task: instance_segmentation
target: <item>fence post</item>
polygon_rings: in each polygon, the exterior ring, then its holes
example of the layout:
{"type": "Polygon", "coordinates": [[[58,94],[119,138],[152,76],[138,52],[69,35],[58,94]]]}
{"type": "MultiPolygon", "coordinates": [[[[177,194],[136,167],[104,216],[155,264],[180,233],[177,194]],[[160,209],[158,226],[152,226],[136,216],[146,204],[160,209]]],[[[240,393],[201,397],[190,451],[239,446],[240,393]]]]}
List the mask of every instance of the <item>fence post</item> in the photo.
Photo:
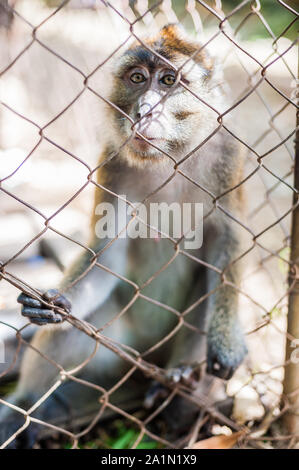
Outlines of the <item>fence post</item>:
{"type": "MultiPolygon", "coordinates": [[[[288,398],[291,409],[283,416],[283,423],[288,434],[294,434],[299,435],[299,207],[298,204],[292,214],[291,249],[291,262],[294,263],[294,269],[291,269],[290,276],[290,282],[296,282],[292,290],[289,295],[288,324],[288,333],[294,340],[287,338],[286,351],[286,361],[289,361],[285,367],[284,387],[283,391],[285,396],[288,398]]],[[[299,111],[297,108],[297,113],[296,122],[297,128],[295,140],[294,186],[298,192],[299,190],[299,111]]],[[[296,101],[298,102],[299,85],[297,80],[296,95],[296,101]]],[[[298,203],[298,194],[294,194],[294,204],[298,203]]],[[[298,51],[298,71],[299,69],[299,49],[298,51]]]]}

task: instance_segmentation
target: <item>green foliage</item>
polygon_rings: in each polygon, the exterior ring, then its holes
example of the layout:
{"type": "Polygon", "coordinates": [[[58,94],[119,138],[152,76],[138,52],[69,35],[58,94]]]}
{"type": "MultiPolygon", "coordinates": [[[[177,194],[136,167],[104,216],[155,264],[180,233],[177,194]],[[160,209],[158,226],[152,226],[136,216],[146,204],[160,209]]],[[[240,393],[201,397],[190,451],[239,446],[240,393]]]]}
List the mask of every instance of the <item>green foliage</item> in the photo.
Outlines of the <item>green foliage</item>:
{"type": "MultiPolygon", "coordinates": [[[[116,421],[117,430],[116,437],[108,440],[107,444],[109,444],[109,448],[116,449],[130,449],[139,436],[139,432],[135,429],[126,426],[123,421],[116,421]]],[[[161,447],[158,442],[150,439],[146,436],[144,436],[139,444],[138,443],[137,449],[155,449],[161,447]]]]}
{"type": "Polygon", "coordinates": [[[282,316],[282,312],[280,308],[276,307],[269,313],[270,318],[273,319],[278,318],[282,316]]]}
{"type": "MultiPolygon", "coordinates": [[[[105,429],[98,428],[97,432],[100,437],[96,437],[92,440],[85,442],[79,442],[79,449],[131,449],[139,436],[140,432],[136,429],[132,428],[130,424],[118,419],[109,424],[105,429]]],[[[157,449],[163,447],[160,443],[152,439],[147,436],[143,436],[142,441],[138,444],[137,449],[157,449]]],[[[72,447],[71,443],[65,443],[62,448],[69,449],[72,447]]]]}
{"type": "MultiPolygon", "coordinates": [[[[295,15],[293,14],[275,0],[260,0],[260,12],[272,30],[275,36],[280,35],[285,28],[295,19],[295,15]]],[[[258,38],[269,38],[270,36],[261,19],[255,14],[246,21],[240,32],[240,37],[245,40],[254,40],[258,38]]],[[[234,30],[237,27],[251,11],[251,4],[255,7],[255,2],[252,1],[243,6],[243,7],[228,19],[234,30]]],[[[187,1],[181,0],[172,0],[172,5],[179,19],[186,17],[186,9],[187,1]]],[[[241,0],[222,0],[222,7],[225,14],[229,14],[240,5],[241,0]]],[[[298,23],[295,23],[284,35],[293,41],[297,36],[298,30],[298,23]]],[[[207,16],[207,9],[199,4],[195,6],[203,19],[207,16]]],[[[286,3],[292,8],[296,10],[298,6],[298,0],[288,0],[286,3]]],[[[206,0],[206,4],[213,8],[216,2],[210,0],[206,0]]],[[[192,28],[192,24],[188,22],[188,26],[192,28]]],[[[154,0],[150,3],[155,4],[154,0]]],[[[215,22],[219,21],[215,18],[215,22]]]]}
{"type": "Polygon", "coordinates": [[[289,267],[288,263],[290,256],[290,247],[285,247],[279,252],[279,256],[283,259],[278,259],[278,264],[279,268],[282,273],[282,274],[286,275],[288,271],[289,267]],[[284,258],[286,261],[285,263],[283,260],[284,258]]]}

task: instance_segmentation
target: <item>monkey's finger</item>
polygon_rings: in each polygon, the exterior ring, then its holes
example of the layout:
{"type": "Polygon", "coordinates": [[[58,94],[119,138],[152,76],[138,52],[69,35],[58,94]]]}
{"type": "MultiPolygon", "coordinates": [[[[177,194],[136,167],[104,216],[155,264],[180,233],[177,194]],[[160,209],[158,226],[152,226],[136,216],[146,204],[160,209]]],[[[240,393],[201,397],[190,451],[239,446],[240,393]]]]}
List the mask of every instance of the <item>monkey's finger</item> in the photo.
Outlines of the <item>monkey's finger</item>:
{"type": "Polygon", "coordinates": [[[44,293],[43,297],[48,301],[52,301],[55,305],[63,308],[68,314],[71,310],[71,304],[67,298],[60,294],[58,290],[56,289],[49,289],[48,291],[44,293]]]}
{"type": "Polygon", "coordinates": [[[30,322],[33,324],[35,324],[39,326],[46,325],[50,323],[51,323],[53,322],[49,322],[47,319],[37,318],[30,318],[30,322]]]}
{"type": "Polygon", "coordinates": [[[19,303],[30,307],[37,308],[42,308],[42,303],[38,300],[31,297],[23,293],[22,293],[18,296],[17,301],[19,303]]]}
{"type": "Polygon", "coordinates": [[[44,309],[37,309],[25,306],[23,306],[22,311],[21,310],[22,315],[28,318],[32,321],[42,320],[48,323],[59,323],[63,321],[61,315],[57,314],[50,310],[44,309]]]}

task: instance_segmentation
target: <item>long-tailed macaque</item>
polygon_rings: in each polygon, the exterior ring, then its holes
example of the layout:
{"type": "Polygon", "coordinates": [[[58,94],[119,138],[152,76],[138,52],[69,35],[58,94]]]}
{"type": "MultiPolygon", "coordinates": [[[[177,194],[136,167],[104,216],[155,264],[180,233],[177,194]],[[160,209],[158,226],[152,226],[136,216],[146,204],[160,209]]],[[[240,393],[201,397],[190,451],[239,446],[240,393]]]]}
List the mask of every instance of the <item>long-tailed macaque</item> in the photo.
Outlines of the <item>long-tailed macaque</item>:
{"type": "MultiPolygon", "coordinates": [[[[230,378],[248,352],[238,320],[238,287],[240,279],[239,257],[241,253],[240,226],[236,221],[242,219],[244,202],[239,183],[242,179],[243,159],[238,145],[228,132],[222,128],[217,117],[226,108],[219,70],[205,48],[185,37],[175,25],[168,25],[161,30],[158,36],[135,43],[118,58],[114,68],[108,107],[106,128],[107,141],[99,163],[90,245],[91,251],[85,250],[65,274],[60,286],[45,293],[44,298],[80,319],[85,319],[99,330],[122,311],[121,315],[102,331],[105,335],[142,353],[147,351],[173,330],[182,317],[194,328],[184,325],[165,343],[144,358],[169,370],[173,381],[187,380],[193,365],[207,359],[207,373],[226,379],[230,378]],[[178,243],[158,232],[152,237],[115,236],[103,237],[108,225],[99,223],[107,214],[101,213],[99,203],[111,203],[117,218],[119,207],[119,195],[122,201],[142,202],[150,214],[152,203],[178,203],[181,209],[184,203],[201,203],[203,208],[203,245],[190,249],[184,249],[184,238],[178,243]],[[98,264],[88,270],[93,252],[98,254],[98,264]]],[[[25,317],[40,326],[24,356],[17,390],[6,400],[27,410],[53,385],[59,376],[56,362],[67,371],[82,363],[93,352],[95,341],[63,319],[63,315],[46,307],[36,299],[22,293],[18,299],[25,317]]],[[[64,424],[72,416],[94,414],[93,406],[99,407],[99,390],[69,379],[45,400],[32,415],[50,423],[59,417],[64,424]]],[[[129,364],[101,344],[96,354],[78,373],[81,378],[108,390],[129,370],[129,364]]],[[[1,422],[0,441],[4,443],[24,422],[24,416],[4,405],[0,415],[1,422]]],[[[118,404],[127,399],[134,400],[137,395],[144,392],[141,386],[134,385],[140,378],[133,376],[109,398],[118,404]]],[[[18,446],[30,447],[37,437],[38,429],[33,423],[18,436],[18,446]]],[[[147,220],[147,230],[154,230],[147,220]]],[[[124,228],[118,227],[116,235],[124,228]]]]}

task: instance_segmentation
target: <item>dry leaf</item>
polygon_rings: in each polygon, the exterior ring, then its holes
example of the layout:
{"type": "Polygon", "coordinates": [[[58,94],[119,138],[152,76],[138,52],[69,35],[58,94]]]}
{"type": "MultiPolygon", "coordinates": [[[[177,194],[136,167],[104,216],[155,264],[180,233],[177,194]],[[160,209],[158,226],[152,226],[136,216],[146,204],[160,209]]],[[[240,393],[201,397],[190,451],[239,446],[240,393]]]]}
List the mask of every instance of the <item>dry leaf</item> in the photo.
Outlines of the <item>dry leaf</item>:
{"type": "Polygon", "coordinates": [[[193,449],[227,449],[231,448],[237,443],[238,439],[245,434],[245,430],[241,430],[241,431],[233,433],[229,436],[225,435],[220,435],[199,441],[193,444],[190,448],[193,449]]]}

